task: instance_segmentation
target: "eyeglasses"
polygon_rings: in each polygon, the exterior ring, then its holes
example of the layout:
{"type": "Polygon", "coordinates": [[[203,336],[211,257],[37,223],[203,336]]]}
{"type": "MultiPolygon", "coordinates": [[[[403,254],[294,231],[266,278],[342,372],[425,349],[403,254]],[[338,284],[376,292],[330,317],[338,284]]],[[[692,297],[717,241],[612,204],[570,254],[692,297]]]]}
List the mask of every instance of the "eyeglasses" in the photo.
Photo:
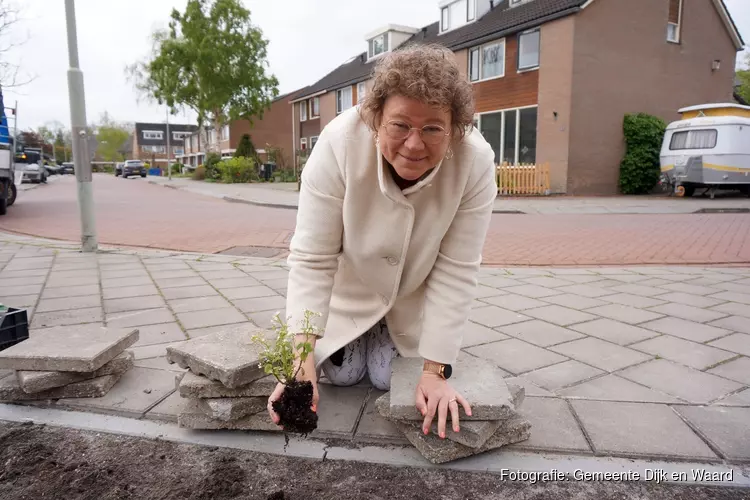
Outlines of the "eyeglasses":
{"type": "Polygon", "coordinates": [[[412,127],[400,121],[392,120],[382,125],[385,129],[388,136],[395,140],[405,140],[410,134],[412,130],[417,130],[425,143],[434,145],[440,143],[449,133],[442,127],[438,125],[426,125],[421,128],[412,127]]]}

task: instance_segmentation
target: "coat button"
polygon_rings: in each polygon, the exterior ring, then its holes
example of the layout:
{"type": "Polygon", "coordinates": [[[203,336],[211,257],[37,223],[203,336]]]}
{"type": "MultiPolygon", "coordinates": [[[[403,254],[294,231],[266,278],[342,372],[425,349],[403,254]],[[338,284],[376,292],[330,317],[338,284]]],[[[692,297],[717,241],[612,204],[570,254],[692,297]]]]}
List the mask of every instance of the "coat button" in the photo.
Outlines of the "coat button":
{"type": "Polygon", "coordinates": [[[389,264],[393,266],[397,265],[399,261],[395,257],[391,256],[390,256],[386,259],[389,264]]]}

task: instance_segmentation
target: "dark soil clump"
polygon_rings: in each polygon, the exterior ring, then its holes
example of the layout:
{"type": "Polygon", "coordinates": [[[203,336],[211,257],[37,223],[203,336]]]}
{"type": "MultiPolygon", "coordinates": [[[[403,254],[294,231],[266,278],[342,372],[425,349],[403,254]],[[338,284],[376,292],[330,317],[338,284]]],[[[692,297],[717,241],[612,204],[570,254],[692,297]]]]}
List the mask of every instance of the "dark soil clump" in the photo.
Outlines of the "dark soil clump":
{"type": "Polygon", "coordinates": [[[286,386],[280,398],[273,402],[273,410],[279,415],[280,419],[279,425],[283,427],[285,432],[295,433],[307,436],[306,435],[317,429],[318,415],[311,410],[313,394],[313,387],[310,381],[301,381],[294,380],[286,386]]]}

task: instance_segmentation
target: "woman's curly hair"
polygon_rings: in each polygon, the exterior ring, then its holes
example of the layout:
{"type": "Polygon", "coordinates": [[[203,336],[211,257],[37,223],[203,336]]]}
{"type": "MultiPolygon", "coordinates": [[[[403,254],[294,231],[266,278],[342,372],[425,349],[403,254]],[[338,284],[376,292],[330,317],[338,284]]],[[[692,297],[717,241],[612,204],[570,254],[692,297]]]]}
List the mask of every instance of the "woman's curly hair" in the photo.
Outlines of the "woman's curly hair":
{"type": "Polygon", "coordinates": [[[473,125],[474,109],[474,98],[472,86],[461,73],[452,51],[443,46],[435,44],[413,44],[385,54],[378,62],[373,72],[373,86],[361,103],[359,112],[362,118],[371,129],[377,130],[386,99],[392,95],[400,95],[418,100],[430,105],[449,110],[451,115],[453,135],[462,139],[467,129],[473,125]]]}

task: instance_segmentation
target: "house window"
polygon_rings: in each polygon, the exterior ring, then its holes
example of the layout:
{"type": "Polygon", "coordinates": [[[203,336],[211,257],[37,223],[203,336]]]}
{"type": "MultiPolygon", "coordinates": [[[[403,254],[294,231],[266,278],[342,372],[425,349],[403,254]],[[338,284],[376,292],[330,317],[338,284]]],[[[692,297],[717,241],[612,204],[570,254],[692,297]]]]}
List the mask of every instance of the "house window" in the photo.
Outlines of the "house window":
{"type": "Polygon", "coordinates": [[[144,139],[153,140],[163,140],[163,132],[161,131],[145,130],[143,132],[143,137],[144,139]]]}
{"type": "Polygon", "coordinates": [[[166,151],[166,147],[164,146],[152,145],[143,145],[145,146],[141,146],[141,151],[147,153],[165,153],[166,151]]]}
{"type": "Polygon", "coordinates": [[[300,121],[306,121],[307,119],[307,115],[308,101],[306,100],[299,103],[300,117],[300,121]]]}
{"type": "Polygon", "coordinates": [[[319,117],[320,115],[320,104],[319,97],[314,97],[311,101],[311,118],[319,117]]]}
{"type": "Polygon", "coordinates": [[[191,135],[191,132],[173,132],[172,135],[173,140],[180,141],[191,135]]]}
{"type": "Polygon", "coordinates": [[[674,43],[680,43],[680,27],[682,14],[683,0],[669,0],[669,12],[667,28],[667,41],[674,43]]]}
{"type": "Polygon", "coordinates": [[[369,41],[369,58],[374,57],[387,51],[388,49],[388,33],[384,33],[374,38],[369,41]]]}
{"type": "Polygon", "coordinates": [[[315,145],[316,144],[318,140],[318,136],[314,136],[310,137],[310,150],[313,150],[315,145]]]}
{"type": "Polygon", "coordinates": [[[229,125],[224,125],[221,130],[221,140],[224,141],[229,140],[230,136],[230,129],[229,125]]]}
{"type": "Polygon", "coordinates": [[[441,32],[444,32],[455,29],[464,25],[475,18],[475,0],[459,0],[441,9],[441,32]]]}
{"type": "Polygon", "coordinates": [[[360,103],[364,98],[366,94],[366,82],[359,82],[357,85],[357,103],[360,103]]]}
{"type": "Polygon", "coordinates": [[[539,29],[519,34],[518,67],[519,71],[535,68],[539,66],[540,54],[540,33],[539,29]]]}
{"type": "Polygon", "coordinates": [[[699,149],[712,149],[716,147],[717,141],[717,129],[706,129],[704,130],[695,130],[675,132],[672,136],[670,143],[670,150],[699,149]]]}
{"type": "Polygon", "coordinates": [[[307,138],[301,138],[300,141],[300,149],[303,150],[303,151],[307,149],[307,138]]]}
{"type": "Polygon", "coordinates": [[[350,86],[342,89],[337,90],[336,95],[336,110],[337,114],[342,112],[352,107],[352,89],[350,86]]]}
{"type": "Polygon", "coordinates": [[[468,0],[467,3],[467,21],[471,21],[475,19],[476,15],[476,11],[475,13],[476,7],[475,0],[468,0]]]}
{"type": "Polygon", "coordinates": [[[537,107],[525,108],[514,109],[482,114],[479,118],[479,129],[495,153],[495,163],[499,165],[504,162],[511,164],[528,163],[536,163],[537,133],[537,107]]]}
{"type": "Polygon", "coordinates": [[[505,58],[505,40],[498,42],[494,42],[471,50],[469,60],[470,67],[469,69],[470,81],[477,81],[504,76],[505,58]]]}

